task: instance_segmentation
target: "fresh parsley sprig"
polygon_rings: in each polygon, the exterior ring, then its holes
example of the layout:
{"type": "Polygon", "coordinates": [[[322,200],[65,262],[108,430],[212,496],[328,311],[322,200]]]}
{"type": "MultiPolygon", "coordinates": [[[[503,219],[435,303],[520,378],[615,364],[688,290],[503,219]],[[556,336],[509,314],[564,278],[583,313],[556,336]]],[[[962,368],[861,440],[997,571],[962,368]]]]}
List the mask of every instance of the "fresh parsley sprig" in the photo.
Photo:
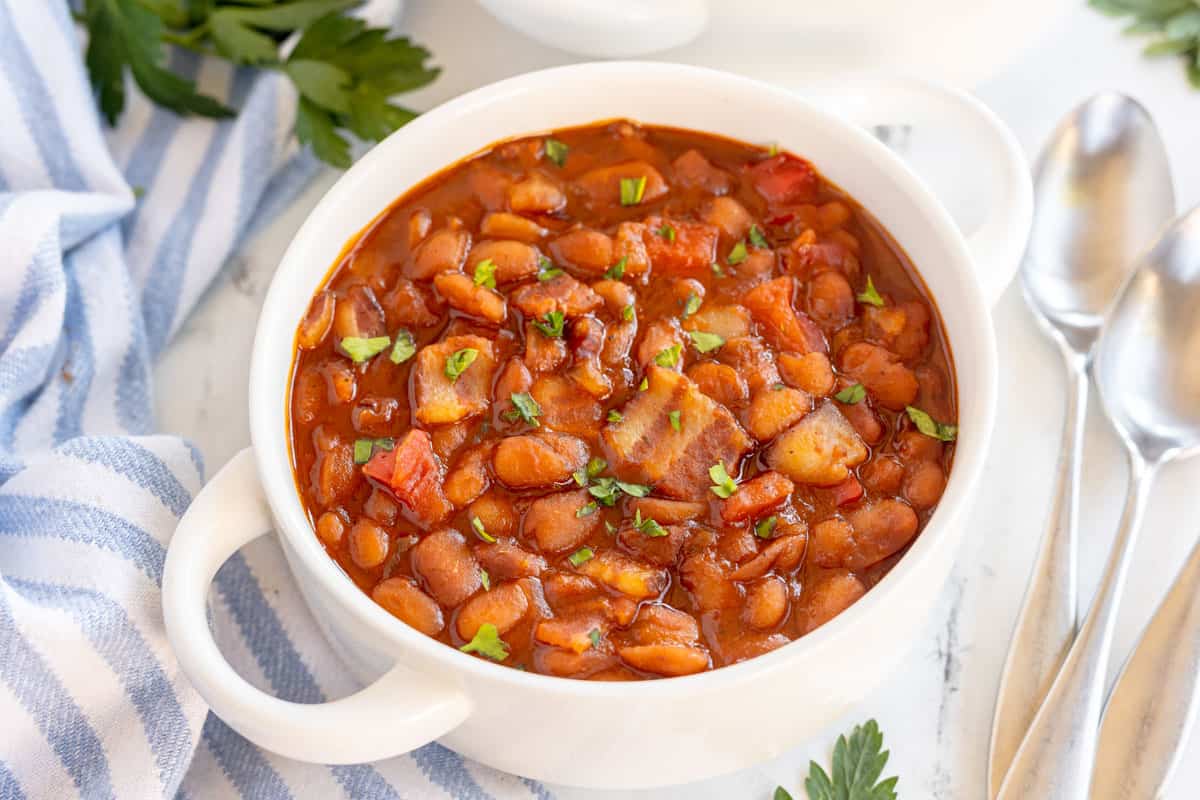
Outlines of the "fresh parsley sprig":
{"type": "Polygon", "coordinates": [[[391,37],[385,28],[371,28],[348,12],[362,0],[85,0],[77,18],[89,32],[85,60],[102,114],[113,125],[125,108],[125,75],[127,71],[150,101],[181,114],[220,118],[235,115],[236,110],[199,91],[194,82],[169,70],[165,45],[182,47],[239,65],[282,72],[297,88],[299,96],[295,128],[298,138],[326,163],[345,168],[351,163],[346,130],[365,141],[379,141],[417,115],[414,111],[390,102],[392,96],[427,85],[440,71],[426,65],[431,53],[404,37],[391,37]],[[284,42],[298,34],[295,47],[285,57],[284,42]]]}
{"type": "MultiPolygon", "coordinates": [[[[879,781],[890,754],[882,750],[883,736],[875,719],[855,727],[848,739],[845,735],[839,736],[834,750],[830,774],[814,761],[810,761],[809,774],[805,781],[805,789],[810,800],[897,800],[895,788],[899,778],[893,777],[879,781]]],[[[792,800],[791,794],[781,786],[774,791],[773,800],[792,800]]]]}
{"type": "Polygon", "coordinates": [[[1111,16],[1132,17],[1133,21],[1125,28],[1125,33],[1132,35],[1151,35],[1155,37],[1144,49],[1144,55],[1151,57],[1177,56],[1182,60],[1188,80],[1195,88],[1200,89],[1200,6],[1192,0],[1089,0],[1089,4],[1095,9],[1111,16]]]}

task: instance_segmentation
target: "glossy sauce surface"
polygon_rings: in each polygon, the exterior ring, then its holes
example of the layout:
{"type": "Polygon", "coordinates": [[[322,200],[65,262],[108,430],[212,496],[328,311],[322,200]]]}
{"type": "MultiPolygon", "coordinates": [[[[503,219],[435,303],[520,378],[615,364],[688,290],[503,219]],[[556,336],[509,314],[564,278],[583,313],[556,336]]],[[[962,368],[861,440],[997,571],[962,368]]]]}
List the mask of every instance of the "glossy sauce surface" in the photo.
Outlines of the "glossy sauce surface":
{"type": "Polygon", "coordinates": [[[622,680],[690,674],[744,660],[796,639],[836,616],[885,575],[922,528],[942,495],[952,458],[956,408],[952,365],[937,313],[906,257],[871,217],[801,158],[699,133],[614,122],[506,142],[438,174],[405,194],[350,246],[299,326],[290,419],[297,486],[324,547],[358,585],[398,618],[450,645],[511,666],[563,677],[622,680]]]}

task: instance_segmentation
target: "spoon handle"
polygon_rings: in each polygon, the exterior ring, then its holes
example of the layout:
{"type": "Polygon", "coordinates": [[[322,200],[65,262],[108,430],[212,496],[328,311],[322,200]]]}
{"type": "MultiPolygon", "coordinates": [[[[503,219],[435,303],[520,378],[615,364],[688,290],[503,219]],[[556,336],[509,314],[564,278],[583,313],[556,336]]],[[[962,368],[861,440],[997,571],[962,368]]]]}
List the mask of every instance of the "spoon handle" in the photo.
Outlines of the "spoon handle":
{"type": "Polygon", "coordinates": [[[1052,798],[1056,800],[1083,800],[1087,799],[1094,762],[1109,659],[1118,608],[1154,471],[1142,458],[1131,451],[1130,464],[1131,481],[1124,511],[1111,553],[1095,597],[1078,635],[1015,757],[998,795],[998,800],[1029,800],[1033,798],[1052,798]]]}
{"type": "Polygon", "coordinates": [[[1102,723],[1091,800],[1119,800],[1161,797],[1186,743],[1198,709],[1200,670],[1200,545],[1198,541],[1127,662],[1109,700],[1102,723]]]}
{"type": "Polygon", "coordinates": [[[1089,388],[1085,359],[1068,359],[1068,397],[1061,454],[1057,468],[1048,522],[1009,647],[995,707],[989,756],[989,797],[995,797],[1036,712],[1060,668],[1076,633],[1077,615],[1076,558],[1076,524],[1084,426],[1089,388]]]}

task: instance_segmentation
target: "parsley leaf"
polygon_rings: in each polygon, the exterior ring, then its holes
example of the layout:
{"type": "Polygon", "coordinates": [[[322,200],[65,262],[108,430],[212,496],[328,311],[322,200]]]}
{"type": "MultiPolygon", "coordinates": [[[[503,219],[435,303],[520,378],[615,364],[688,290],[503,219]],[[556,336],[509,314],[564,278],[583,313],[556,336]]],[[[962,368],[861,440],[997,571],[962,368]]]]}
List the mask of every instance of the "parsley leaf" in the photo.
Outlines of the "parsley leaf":
{"type": "Polygon", "coordinates": [[[634,318],[635,309],[633,305],[626,305],[622,310],[622,318],[626,321],[630,321],[634,318]]]}
{"type": "Polygon", "coordinates": [[[394,449],[394,439],[387,437],[375,439],[363,438],[355,440],[353,447],[353,458],[355,464],[360,465],[367,463],[371,458],[376,449],[386,451],[390,451],[394,449]]]}
{"type": "Polygon", "coordinates": [[[926,412],[913,406],[907,406],[905,410],[908,416],[922,434],[945,442],[956,441],[958,429],[957,425],[942,423],[935,420],[926,412]]]}
{"type": "Polygon", "coordinates": [[[605,272],[604,277],[613,280],[621,280],[625,272],[627,261],[627,256],[622,256],[614,265],[605,272]]]}
{"type": "Polygon", "coordinates": [[[397,364],[403,363],[412,357],[416,352],[415,342],[410,332],[404,329],[402,329],[397,332],[393,346],[388,358],[392,363],[397,364]]]}
{"type": "Polygon", "coordinates": [[[868,275],[866,287],[863,292],[856,295],[856,299],[862,303],[878,307],[885,305],[885,301],[876,289],[873,283],[872,277],[868,275]]]}
{"type": "Polygon", "coordinates": [[[478,538],[487,543],[496,543],[496,538],[487,532],[483,522],[478,516],[473,516],[471,520],[471,526],[478,538]]]}
{"type": "Polygon", "coordinates": [[[610,423],[620,423],[623,419],[623,415],[618,411],[614,409],[610,409],[607,414],[606,420],[610,423]]]}
{"type": "Polygon", "coordinates": [[[657,365],[668,368],[673,367],[678,364],[683,347],[679,344],[675,344],[660,351],[654,356],[654,360],[657,365]]]}
{"type": "Polygon", "coordinates": [[[498,662],[504,661],[509,656],[509,647],[499,636],[498,630],[494,624],[484,622],[479,628],[471,641],[459,648],[463,653],[476,653],[498,662]]]}
{"type": "Polygon", "coordinates": [[[588,634],[589,639],[593,648],[598,647],[601,641],[601,631],[597,628],[593,628],[588,634]]]}
{"type": "Polygon", "coordinates": [[[346,168],[352,162],[345,130],[364,140],[379,141],[416,116],[414,112],[390,102],[394,95],[426,85],[440,72],[425,65],[431,53],[404,37],[392,37],[386,28],[369,28],[364,21],[349,14],[359,0],[241,0],[234,2],[207,0],[84,0],[81,18],[89,34],[85,61],[103,116],[114,125],[125,107],[124,79],[127,72],[152,102],[179,113],[218,117],[232,116],[237,111],[197,91],[195,83],[171,71],[163,44],[186,48],[240,65],[282,72],[295,86],[299,95],[295,126],[296,137],[324,161],[346,168]],[[284,42],[296,38],[296,46],[284,57],[284,42]]]}
{"type": "Polygon", "coordinates": [[[564,319],[564,315],[562,311],[552,311],[547,313],[543,320],[534,320],[532,323],[535,329],[548,338],[562,338],[563,334],[564,319]]]}
{"type": "Polygon", "coordinates": [[[639,204],[643,198],[647,180],[645,175],[634,178],[621,178],[619,186],[619,198],[621,206],[631,206],[639,204]]]}
{"type": "Polygon", "coordinates": [[[763,539],[771,539],[777,523],[777,518],[774,514],[755,523],[754,530],[756,536],[763,539]]]}
{"type": "Polygon", "coordinates": [[[810,762],[809,774],[805,781],[805,788],[811,800],[896,800],[895,787],[899,778],[893,777],[877,782],[889,758],[889,751],[882,751],[883,737],[875,720],[870,720],[863,725],[855,726],[849,738],[843,735],[838,738],[832,758],[832,778],[816,762],[810,762]]]}
{"type": "Polygon", "coordinates": [[[478,355],[478,350],[474,348],[463,348],[455,352],[445,360],[444,374],[452,383],[457,381],[460,376],[476,359],[478,355]]]}
{"type": "Polygon", "coordinates": [[[714,494],[723,499],[728,498],[738,490],[738,483],[728,473],[723,463],[719,462],[709,468],[709,475],[714,484],[709,488],[714,494]]]}
{"type": "Polygon", "coordinates": [[[539,427],[540,424],[537,418],[542,412],[540,406],[532,396],[528,393],[523,392],[521,393],[510,393],[510,399],[520,419],[524,420],[528,424],[534,427],[539,427]]]}
{"type": "Polygon", "coordinates": [[[543,143],[543,151],[547,158],[559,167],[564,167],[569,151],[569,147],[564,143],[551,137],[547,137],[543,143]]]}
{"type": "Polygon", "coordinates": [[[473,279],[474,285],[493,289],[496,288],[496,280],[495,276],[497,269],[497,265],[490,259],[485,258],[476,264],[473,273],[473,279]]]}
{"type": "Polygon", "coordinates": [[[862,401],[865,397],[866,391],[864,386],[860,383],[856,383],[838,392],[834,395],[835,399],[844,404],[853,405],[862,401]]]}
{"type": "Polygon", "coordinates": [[[537,274],[538,281],[545,282],[564,274],[563,270],[554,266],[553,262],[548,258],[544,256],[539,256],[538,261],[538,266],[539,270],[537,274]]]}
{"type": "Polygon", "coordinates": [[[578,508],[575,515],[578,518],[582,518],[590,515],[596,511],[598,507],[597,503],[594,500],[578,508]]]}
{"type": "Polygon", "coordinates": [[[485,591],[490,591],[491,585],[489,572],[481,567],[479,573],[482,585],[485,591]]]}
{"type": "Polygon", "coordinates": [[[748,254],[745,241],[738,241],[730,251],[726,259],[728,264],[732,266],[742,263],[746,258],[748,254]]]}
{"type": "Polygon", "coordinates": [[[673,410],[668,413],[669,420],[672,427],[677,433],[681,430],[681,412],[678,410],[673,410]]]}
{"type": "Polygon", "coordinates": [[[703,354],[717,349],[725,344],[725,339],[719,335],[710,332],[702,331],[689,331],[688,334],[695,349],[703,354]]]}
{"type": "Polygon", "coordinates": [[[668,533],[656,520],[649,518],[642,519],[640,508],[635,513],[634,528],[646,536],[652,538],[667,537],[668,533]]]}
{"type": "Polygon", "coordinates": [[[694,293],[690,293],[686,299],[682,318],[686,319],[696,313],[702,305],[702,299],[694,293]]]}
{"type": "Polygon", "coordinates": [[[589,547],[584,546],[580,548],[568,556],[568,560],[574,567],[578,567],[592,559],[594,555],[594,551],[589,547]]]}
{"type": "Polygon", "coordinates": [[[664,224],[657,229],[656,233],[670,243],[675,243],[677,235],[675,228],[669,224],[664,224]]]}
{"type": "Polygon", "coordinates": [[[341,349],[356,363],[362,363],[377,354],[388,348],[392,340],[387,336],[366,338],[360,337],[345,337],[340,342],[341,349]]]}
{"type": "Polygon", "coordinates": [[[753,224],[749,231],[749,238],[752,245],[757,248],[769,248],[769,243],[762,231],[757,224],[753,224]]]}

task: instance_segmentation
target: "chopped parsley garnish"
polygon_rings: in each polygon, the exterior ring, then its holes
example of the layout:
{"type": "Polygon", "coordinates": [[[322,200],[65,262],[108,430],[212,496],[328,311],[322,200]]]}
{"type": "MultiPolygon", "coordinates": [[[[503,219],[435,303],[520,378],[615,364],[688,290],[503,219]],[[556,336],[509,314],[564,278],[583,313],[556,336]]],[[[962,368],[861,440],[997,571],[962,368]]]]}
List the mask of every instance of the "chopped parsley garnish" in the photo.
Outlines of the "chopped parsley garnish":
{"type": "Polygon", "coordinates": [[[956,441],[958,426],[951,424],[942,423],[933,419],[927,412],[912,406],[907,406],[905,410],[908,416],[922,434],[945,442],[956,441]]]}
{"type": "Polygon", "coordinates": [[[580,548],[568,556],[568,560],[574,567],[578,567],[592,559],[594,555],[594,551],[589,547],[584,546],[580,548]]]}
{"type": "Polygon", "coordinates": [[[844,404],[851,405],[861,402],[865,397],[866,391],[864,386],[860,383],[856,383],[838,392],[834,395],[835,399],[844,404]]]}
{"type": "Polygon", "coordinates": [[[777,523],[777,517],[773,515],[756,522],[754,526],[754,531],[756,536],[763,539],[767,539],[771,538],[777,523]]]}
{"type": "Polygon", "coordinates": [[[728,498],[737,491],[738,487],[737,483],[728,473],[723,463],[719,462],[709,468],[709,475],[714,484],[709,488],[715,495],[723,499],[728,498]]]}
{"type": "Polygon", "coordinates": [[[634,306],[632,304],[625,306],[622,310],[622,318],[626,321],[631,321],[634,317],[635,310],[634,306]]]}
{"type": "Polygon", "coordinates": [[[621,178],[619,190],[620,192],[620,204],[623,206],[631,206],[639,204],[642,200],[646,185],[647,179],[645,175],[634,178],[621,178]]]}
{"type": "Polygon", "coordinates": [[[738,241],[730,251],[726,259],[728,264],[735,265],[742,263],[748,254],[746,245],[744,241],[738,241]]]}
{"type": "Polygon", "coordinates": [[[702,354],[718,349],[725,344],[725,339],[719,335],[710,332],[702,331],[689,331],[688,334],[695,349],[702,354]]]}
{"type": "Polygon", "coordinates": [[[863,292],[856,295],[856,299],[862,303],[878,307],[885,305],[885,301],[875,288],[872,277],[868,275],[866,287],[863,292]]]}
{"type": "Polygon", "coordinates": [[[682,348],[681,344],[675,344],[660,351],[655,355],[654,360],[657,365],[668,368],[676,366],[680,359],[682,348]]]}
{"type": "Polygon", "coordinates": [[[548,338],[562,338],[563,334],[564,318],[563,312],[555,310],[547,313],[543,320],[534,320],[532,324],[540,333],[548,338]]]}
{"type": "Polygon", "coordinates": [[[416,352],[415,342],[411,333],[404,329],[402,329],[397,332],[393,346],[388,358],[392,363],[397,364],[403,363],[412,357],[416,352]]]}
{"type": "Polygon", "coordinates": [[[576,518],[582,518],[590,515],[596,511],[598,507],[597,503],[595,501],[591,501],[579,508],[576,512],[576,518]]]}
{"type": "Polygon", "coordinates": [[[751,226],[749,233],[749,238],[752,245],[757,248],[768,248],[769,244],[764,234],[757,224],[751,226]]]}
{"type": "Polygon", "coordinates": [[[481,583],[485,591],[490,591],[491,586],[489,573],[481,567],[479,572],[481,583]]]}
{"type": "Polygon", "coordinates": [[[662,238],[672,243],[676,241],[676,236],[677,236],[675,228],[669,224],[664,224],[657,229],[656,233],[662,238]]]}
{"type": "Polygon", "coordinates": [[[713,273],[716,277],[724,277],[725,273],[720,264],[714,261],[710,266],[713,273]]]}
{"type": "Polygon", "coordinates": [[[500,638],[497,627],[491,623],[482,623],[472,640],[458,649],[465,653],[476,653],[498,662],[504,661],[509,656],[509,646],[500,638]]]}
{"type": "Polygon", "coordinates": [[[644,377],[639,384],[638,389],[640,391],[646,391],[648,388],[648,378],[644,377]]]}
{"type": "Polygon", "coordinates": [[[559,140],[549,137],[544,140],[543,149],[546,157],[559,167],[564,167],[569,151],[569,146],[559,140]]]}
{"type": "Polygon", "coordinates": [[[643,534],[651,538],[667,537],[668,533],[656,520],[649,518],[642,519],[640,508],[635,513],[634,528],[643,534]]]}
{"type": "Polygon", "coordinates": [[[616,479],[609,477],[604,477],[597,480],[592,485],[588,487],[588,492],[592,496],[602,505],[609,507],[613,507],[621,495],[621,490],[616,479]]]}
{"type": "Polygon", "coordinates": [[[481,286],[494,289],[496,285],[495,275],[497,268],[496,264],[490,259],[483,259],[476,264],[473,273],[473,281],[476,286],[481,286]]]}
{"type": "Polygon", "coordinates": [[[598,628],[594,628],[587,633],[593,649],[599,646],[601,639],[601,633],[598,628]]]}
{"type": "Polygon", "coordinates": [[[781,391],[787,388],[786,384],[780,382],[776,382],[771,387],[772,391],[781,391]]]}
{"type": "Polygon", "coordinates": [[[614,409],[610,409],[607,413],[607,421],[610,423],[618,423],[623,421],[623,415],[618,411],[614,409]]]}
{"type": "Polygon", "coordinates": [[[391,451],[394,447],[394,439],[387,437],[375,439],[363,438],[355,440],[353,450],[354,463],[360,465],[367,463],[370,459],[376,449],[387,451],[391,451]]]}
{"type": "Polygon", "coordinates": [[[452,383],[457,381],[460,376],[476,359],[478,355],[478,350],[474,348],[463,348],[454,353],[446,359],[444,370],[444,374],[452,383]]]}
{"type": "Polygon", "coordinates": [[[593,457],[588,463],[586,467],[586,474],[588,478],[595,478],[607,468],[608,464],[606,460],[598,457],[593,457]]]}
{"type": "Polygon", "coordinates": [[[545,282],[564,274],[563,270],[554,266],[553,262],[548,258],[544,256],[539,256],[538,261],[539,270],[537,274],[538,281],[545,282]]]}
{"type": "Polygon", "coordinates": [[[624,277],[627,261],[627,256],[622,256],[616,263],[605,272],[604,277],[613,280],[620,280],[624,277]]]}
{"type": "Polygon", "coordinates": [[[478,516],[473,516],[470,523],[473,530],[479,539],[487,543],[496,543],[496,538],[487,532],[483,522],[478,516]]]}
{"type": "Polygon", "coordinates": [[[510,393],[510,399],[519,418],[534,427],[539,427],[540,424],[537,418],[542,412],[540,406],[529,393],[510,393]]]}
{"type": "Polygon", "coordinates": [[[686,299],[684,307],[683,318],[686,319],[696,313],[702,305],[703,299],[694,293],[690,293],[686,299]]]}
{"type": "Polygon", "coordinates": [[[362,363],[385,349],[392,343],[389,335],[369,338],[355,337],[344,337],[340,343],[342,350],[356,363],[362,363]]]}
{"type": "Polygon", "coordinates": [[[610,534],[616,533],[617,529],[615,525],[607,520],[605,520],[604,523],[606,530],[610,534]]]}
{"type": "Polygon", "coordinates": [[[677,433],[681,430],[681,412],[678,410],[671,410],[668,415],[671,426],[677,433]]]}

